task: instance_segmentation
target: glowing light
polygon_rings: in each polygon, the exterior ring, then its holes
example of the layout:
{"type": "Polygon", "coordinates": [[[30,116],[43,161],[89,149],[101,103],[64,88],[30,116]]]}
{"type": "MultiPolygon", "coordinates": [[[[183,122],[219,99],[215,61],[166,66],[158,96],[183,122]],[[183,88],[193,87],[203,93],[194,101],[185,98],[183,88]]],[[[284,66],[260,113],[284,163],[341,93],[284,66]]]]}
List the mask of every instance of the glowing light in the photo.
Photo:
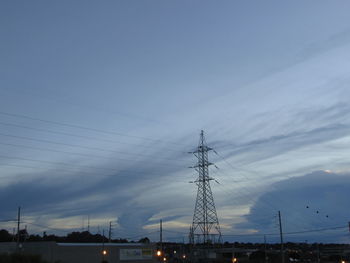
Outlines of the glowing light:
{"type": "Polygon", "coordinates": [[[106,249],[105,251],[104,249],[102,252],[103,255],[106,255],[107,253],[106,249]]]}
{"type": "Polygon", "coordinates": [[[157,256],[159,256],[159,258],[162,254],[162,253],[159,249],[157,252],[157,256]]]}

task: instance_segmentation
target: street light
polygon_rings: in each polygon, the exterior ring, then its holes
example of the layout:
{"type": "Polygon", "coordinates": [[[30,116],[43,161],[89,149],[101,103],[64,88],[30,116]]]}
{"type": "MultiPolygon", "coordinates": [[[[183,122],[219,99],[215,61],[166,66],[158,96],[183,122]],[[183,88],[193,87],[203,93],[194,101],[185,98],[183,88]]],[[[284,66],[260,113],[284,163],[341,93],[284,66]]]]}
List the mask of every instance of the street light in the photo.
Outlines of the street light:
{"type": "Polygon", "coordinates": [[[107,262],[105,261],[105,257],[107,254],[107,250],[103,249],[102,252],[102,262],[107,262]]]}

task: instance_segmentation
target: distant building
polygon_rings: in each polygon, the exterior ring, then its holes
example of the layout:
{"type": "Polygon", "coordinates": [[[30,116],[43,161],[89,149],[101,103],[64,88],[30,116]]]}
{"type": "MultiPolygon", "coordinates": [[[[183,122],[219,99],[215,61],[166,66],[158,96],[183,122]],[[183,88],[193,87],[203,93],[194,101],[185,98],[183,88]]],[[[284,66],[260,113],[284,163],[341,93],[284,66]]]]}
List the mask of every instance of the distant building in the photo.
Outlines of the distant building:
{"type": "MultiPolygon", "coordinates": [[[[155,255],[155,247],[153,244],[135,243],[69,243],[43,242],[25,242],[20,249],[21,253],[41,255],[43,259],[51,263],[59,262],[62,263],[99,263],[104,261],[110,263],[130,263],[136,261],[142,263],[152,263],[156,262],[155,255]]],[[[0,245],[0,253],[11,253],[16,251],[16,243],[12,242],[2,242],[0,245]]]]}

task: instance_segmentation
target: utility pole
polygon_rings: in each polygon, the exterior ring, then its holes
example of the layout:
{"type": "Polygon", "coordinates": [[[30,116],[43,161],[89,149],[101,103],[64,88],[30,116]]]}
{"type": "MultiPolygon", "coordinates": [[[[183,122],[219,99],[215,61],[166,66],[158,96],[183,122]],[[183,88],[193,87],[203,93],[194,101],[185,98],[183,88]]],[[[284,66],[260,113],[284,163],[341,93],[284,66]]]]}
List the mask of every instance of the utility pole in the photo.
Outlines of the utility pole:
{"type": "Polygon", "coordinates": [[[111,243],[112,231],[112,221],[110,221],[109,224],[109,233],[108,238],[109,236],[108,240],[110,240],[107,242],[111,243]]]}
{"type": "Polygon", "coordinates": [[[266,235],[264,235],[264,255],[265,263],[269,262],[268,261],[267,254],[267,248],[266,239],[266,235]]]}
{"type": "Polygon", "coordinates": [[[87,230],[90,234],[90,217],[88,214],[88,221],[87,230]]]}
{"type": "Polygon", "coordinates": [[[105,262],[105,256],[107,253],[105,249],[105,233],[103,228],[102,240],[103,238],[102,243],[102,262],[105,262]]]}
{"type": "Polygon", "coordinates": [[[20,218],[21,208],[19,205],[18,210],[17,225],[17,250],[19,250],[20,240],[20,218]]]}
{"type": "Polygon", "coordinates": [[[27,225],[25,225],[25,232],[24,236],[25,234],[23,242],[26,242],[27,236],[27,232],[28,234],[27,229],[27,225]]]}
{"type": "Polygon", "coordinates": [[[190,226],[189,237],[189,244],[194,244],[195,243],[194,240],[194,234],[192,226],[190,226]]]}
{"type": "Polygon", "coordinates": [[[232,257],[231,262],[235,263],[237,261],[235,257],[235,245],[233,241],[232,248],[232,257]]]}
{"type": "Polygon", "coordinates": [[[283,237],[282,227],[281,218],[281,214],[279,210],[278,212],[279,222],[280,236],[281,250],[280,248],[281,258],[281,262],[283,263],[285,262],[284,253],[283,237]]]}
{"type": "Polygon", "coordinates": [[[190,259],[191,263],[193,260],[194,245],[195,243],[194,238],[194,234],[192,226],[190,226],[189,237],[189,249],[190,255],[189,253],[190,259]]]}
{"type": "Polygon", "coordinates": [[[181,251],[181,258],[183,263],[184,263],[186,257],[185,252],[185,240],[183,236],[181,251]]]}
{"type": "Polygon", "coordinates": [[[163,239],[162,232],[163,232],[162,225],[162,219],[160,219],[160,251],[163,253],[162,249],[163,251],[163,239]]]}

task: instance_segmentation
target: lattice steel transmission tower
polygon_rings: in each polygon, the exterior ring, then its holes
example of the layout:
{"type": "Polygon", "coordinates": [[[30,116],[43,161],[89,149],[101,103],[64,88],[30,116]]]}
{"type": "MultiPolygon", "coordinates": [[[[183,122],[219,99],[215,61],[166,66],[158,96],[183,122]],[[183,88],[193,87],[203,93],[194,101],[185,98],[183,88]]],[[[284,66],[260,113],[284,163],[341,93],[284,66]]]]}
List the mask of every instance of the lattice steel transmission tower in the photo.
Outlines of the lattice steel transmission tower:
{"type": "Polygon", "coordinates": [[[206,244],[218,242],[219,244],[221,241],[221,232],[216,210],[213,196],[210,185],[210,181],[215,179],[209,176],[209,166],[213,164],[208,161],[208,152],[213,149],[207,146],[206,143],[203,130],[202,129],[200,136],[199,144],[197,148],[193,153],[198,158],[198,163],[193,167],[198,173],[198,178],[194,181],[198,188],[195,207],[192,224],[190,231],[190,243],[201,243],[206,244]],[[215,236],[217,237],[215,241],[215,236]]]}

